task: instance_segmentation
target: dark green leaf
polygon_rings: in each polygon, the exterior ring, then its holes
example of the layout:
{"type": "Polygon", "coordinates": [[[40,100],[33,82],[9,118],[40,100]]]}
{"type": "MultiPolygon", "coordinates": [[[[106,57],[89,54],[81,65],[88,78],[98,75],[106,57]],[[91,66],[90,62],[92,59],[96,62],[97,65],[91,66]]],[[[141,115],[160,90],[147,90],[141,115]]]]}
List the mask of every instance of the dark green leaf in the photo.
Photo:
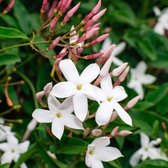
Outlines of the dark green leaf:
{"type": "Polygon", "coordinates": [[[9,168],[10,164],[2,164],[4,165],[0,165],[0,168],[9,168]]]}
{"type": "Polygon", "coordinates": [[[20,57],[18,55],[8,54],[0,54],[0,66],[5,65],[15,64],[16,63],[21,61],[20,57]]]}

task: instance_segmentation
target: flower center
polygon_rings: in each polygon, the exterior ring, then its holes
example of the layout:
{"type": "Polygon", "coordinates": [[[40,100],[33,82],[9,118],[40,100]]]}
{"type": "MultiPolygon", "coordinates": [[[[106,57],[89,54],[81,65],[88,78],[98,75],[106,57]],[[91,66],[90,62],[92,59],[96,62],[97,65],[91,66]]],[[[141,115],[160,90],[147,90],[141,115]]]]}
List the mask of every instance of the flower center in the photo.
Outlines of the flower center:
{"type": "Polygon", "coordinates": [[[145,147],[144,150],[147,151],[148,151],[148,147],[145,147]]]}
{"type": "Polygon", "coordinates": [[[56,117],[59,118],[61,118],[61,113],[59,111],[57,114],[56,112],[56,117]]]}
{"type": "Polygon", "coordinates": [[[107,101],[111,102],[113,98],[114,97],[109,97],[108,96],[107,101]]]}
{"type": "Polygon", "coordinates": [[[14,147],[13,149],[12,147],[11,152],[14,153],[15,151],[14,147]]]}
{"type": "Polygon", "coordinates": [[[90,155],[94,155],[94,149],[91,149],[89,152],[90,155]]]}
{"type": "Polygon", "coordinates": [[[82,85],[82,84],[78,85],[77,86],[77,90],[81,90],[83,86],[82,85]]]}

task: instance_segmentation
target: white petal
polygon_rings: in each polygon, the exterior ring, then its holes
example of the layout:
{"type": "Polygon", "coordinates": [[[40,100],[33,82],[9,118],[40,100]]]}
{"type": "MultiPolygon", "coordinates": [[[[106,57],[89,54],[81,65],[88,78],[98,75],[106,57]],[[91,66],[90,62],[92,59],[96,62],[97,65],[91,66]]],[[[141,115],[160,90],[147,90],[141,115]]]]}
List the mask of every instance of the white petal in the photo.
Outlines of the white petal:
{"type": "Polygon", "coordinates": [[[25,153],[27,151],[30,144],[30,142],[28,141],[24,141],[26,142],[23,142],[18,145],[18,149],[19,153],[25,153]]]}
{"type": "Polygon", "coordinates": [[[113,110],[113,106],[112,103],[108,102],[102,102],[99,107],[96,113],[96,117],[95,118],[96,122],[99,126],[107,124],[109,122],[112,115],[113,110]]]}
{"type": "Polygon", "coordinates": [[[63,120],[64,125],[70,128],[77,129],[84,129],[82,124],[80,120],[75,116],[71,114],[67,114],[63,117],[62,121],[63,120]]]}
{"type": "Polygon", "coordinates": [[[120,65],[124,64],[124,62],[118,58],[117,57],[113,57],[113,63],[118,66],[122,66],[120,65]]]}
{"type": "Polygon", "coordinates": [[[88,113],[88,101],[86,96],[82,94],[76,94],[78,95],[74,95],[73,98],[74,112],[78,119],[81,119],[79,120],[84,121],[88,113]]]}
{"type": "Polygon", "coordinates": [[[91,168],[104,168],[104,167],[101,161],[93,158],[92,156],[91,161],[91,168]]]}
{"type": "Polygon", "coordinates": [[[52,88],[52,89],[50,93],[50,94],[55,96],[59,98],[64,98],[72,96],[75,92],[76,91],[76,87],[73,83],[69,82],[61,82],[57,84],[52,88]]]}
{"type": "Polygon", "coordinates": [[[13,159],[16,163],[19,158],[21,156],[19,154],[15,152],[14,154],[13,152],[13,159]]]}
{"type": "Polygon", "coordinates": [[[50,94],[48,97],[48,106],[50,110],[50,111],[54,113],[55,111],[59,111],[57,110],[61,108],[61,104],[54,96],[50,94]]]}
{"type": "Polygon", "coordinates": [[[66,98],[62,103],[61,106],[61,110],[67,113],[72,113],[73,111],[73,104],[72,97],[68,97],[70,98],[66,98]]]}
{"type": "Polygon", "coordinates": [[[9,133],[8,135],[7,133],[7,142],[8,142],[10,146],[16,147],[18,144],[18,140],[13,134],[9,133]]]}
{"type": "Polygon", "coordinates": [[[52,128],[51,129],[53,134],[54,134],[60,141],[63,134],[64,130],[64,126],[62,122],[60,121],[62,120],[56,119],[55,119],[52,124],[52,128]]]}
{"type": "Polygon", "coordinates": [[[71,31],[69,40],[70,44],[71,44],[77,41],[79,37],[79,36],[76,31],[74,27],[74,24],[71,28],[71,31]]]}
{"type": "Polygon", "coordinates": [[[94,144],[96,146],[100,147],[104,147],[110,144],[110,138],[105,136],[103,137],[97,138],[90,144],[94,144]]]}
{"type": "Polygon", "coordinates": [[[156,77],[148,74],[146,74],[140,78],[141,82],[144,84],[149,84],[153,83],[156,79],[156,77]]]}
{"type": "Polygon", "coordinates": [[[10,152],[5,152],[1,157],[1,162],[2,164],[7,163],[11,163],[13,159],[13,154],[10,152]]]}
{"type": "Polygon", "coordinates": [[[7,143],[1,143],[0,146],[0,150],[5,152],[6,151],[9,149],[9,144],[7,143]]]}
{"type": "Polygon", "coordinates": [[[95,151],[95,155],[96,159],[101,160],[106,162],[114,160],[120,157],[122,157],[122,155],[118,149],[113,147],[96,147],[94,153],[95,151]]]}
{"type": "Polygon", "coordinates": [[[113,100],[113,104],[114,108],[121,119],[127,124],[131,126],[132,126],[132,120],[130,116],[128,114],[119,104],[120,103],[118,103],[114,101],[113,100]]]}
{"type": "Polygon", "coordinates": [[[105,51],[109,46],[110,48],[111,43],[112,43],[110,39],[111,38],[106,38],[103,43],[102,46],[101,50],[99,51],[101,52],[105,52],[105,51]]]}
{"type": "Polygon", "coordinates": [[[137,73],[136,75],[143,74],[144,74],[147,68],[147,66],[145,62],[141,61],[142,62],[139,62],[135,69],[137,73]]]}
{"type": "Polygon", "coordinates": [[[118,102],[123,100],[128,96],[126,92],[125,93],[125,89],[121,86],[116,86],[114,89],[114,93],[113,93],[116,101],[118,102]]]}
{"type": "Polygon", "coordinates": [[[159,22],[155,25],[154,30],[155,32],[159,34],[164,35],[165,31],[164,28],[164,24],[160,22],[159,22]]]}
{"type": "Polygon", "coordinates": [[[88,150],[86,153],[85,160],[85,164],[89,167],[91,167],[91,161],[90,156],[88,150]]]}
{"type": "Polygon", "coordinates": [[[32,115],[32,117],[36,120],[41,123],[51,123],[53,121],[53,117],[54,117],[52,112],[51,112],[48,110],[39,109],[35,109],[35,110],[32,115]]]}
{"type": "Polygon", "coordinates": [[[79,75],[77,70],[73,62],[69,59],[64,59],[66,60],[62,60],[59,64],[59,68],[60,66],[61,71],[67,80],[71,82],[75,82],[76,83],[79,79],[79,75]]]}
{"type": "Polygon", "coordinates": [[[139,150],[135,152],[131,157],[129,162],[132,167],[134,167],[139,164],[137,163],[139,162],[141,158],[141,154],[140,154],[139,150]]]}
{"type": "Polygon", "coordinates": [[[110,75],[111,74],[107,74],[101,81],[100,84],[103,91],[106,96],[107,97],[111,97],[113,94],[113,88],[112,81],[110,75]]]}
{"type": "Polygon", "coordinates": [[[145,134],[141,133],[140,136],[141,146],[144,147],[148,147],[149,145],[149,141],[150,141],[148,136],[145,134]]]}
{"type": "Polygon", "coordinates": [[[91,64],[87,66],[83,71],[80,76],[80,82],[85,83],[90,83],[94,80],[96,79],[100,72],[100,69],[98,65],[96,64],[91,64]]]}
{"type": "Polygon", "coordinates": [[[23,162],[20,166],[20,168],[27,168],[27,165],[24,163],[23,162]]]}
{"type": "Polygon", "coordinates": [[[124,42],[122,42],[118,44],[112,53],[115,57],[116,56],[120,54],[122,52],[123,52],[126,46],[126,43],[124,42]]]}

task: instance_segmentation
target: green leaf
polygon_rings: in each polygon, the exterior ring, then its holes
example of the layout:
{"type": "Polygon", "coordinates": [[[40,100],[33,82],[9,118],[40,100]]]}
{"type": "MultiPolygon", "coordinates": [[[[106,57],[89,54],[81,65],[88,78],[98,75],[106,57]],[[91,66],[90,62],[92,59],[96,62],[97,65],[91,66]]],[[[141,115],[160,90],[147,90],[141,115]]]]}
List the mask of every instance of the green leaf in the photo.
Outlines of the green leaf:
{"type": "Polygon", "coordinates": [[[4,165],[0,165],[0,168],[9,168],[10,164],[2,164],[4,165]]]}
{"type": "Polygon", "coordinates": [[[145,161],[141,163],[137,166],[134,168],[167,168],[168,166],[168,162],[163,160],[148,160],[146,161],[145,161]]]}
{"type": "Polygon", "coordinates": [[[31,17],[30,17],[28,12],[24,5],[20,2],[22,1],[17,0],[15,3],[14,8],[13,6],[14,10],[14,14],[16,18],[17,19],[21,29],[23,29],[21,30],[27,34],[30,34],[33,30],[32,24],[31,21],[31,17]]]}
{"type": "Polygon", "coordinates": [[[17,29],[4,27],[0,26],[0,39],[11,39],[15,38],[13,39],[19,38],[28,40],[29,39],[26,35],[26,34],[23,33],[17,29]]]}
{"type": "Polygon", "coordinates": [[[0,66],[5,65],[15,64],[16,63],[21,61],[20,57],[18,55],[8,54],[0,54],[0,66]]]}

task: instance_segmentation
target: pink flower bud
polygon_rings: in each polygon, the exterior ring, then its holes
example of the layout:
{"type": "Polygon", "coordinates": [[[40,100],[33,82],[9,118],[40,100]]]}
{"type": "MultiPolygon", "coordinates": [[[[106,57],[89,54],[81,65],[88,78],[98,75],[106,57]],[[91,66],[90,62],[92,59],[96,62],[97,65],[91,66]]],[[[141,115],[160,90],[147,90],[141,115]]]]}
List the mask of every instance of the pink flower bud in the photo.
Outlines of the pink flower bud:
{"type": "Polygon", "coordinates": [[[95,17],[94,15],[91,20],[93,20],[95,23],[103,14],[104,16],[104,14],[106,11],[106,9],[101,10],[97,15],[96,13],[95,17]]]}
{"type": "Polygon", "coordinates": [[[93,28],[96,28],[97,27],[98,29],[101,23],[99,22],[100,23],[96,23],[96,24],[92,26],[93,25],[88,25],[90,26],[85,29],[85,27],[84,25],[83,30],[89,31],[90,30],[93,28]]]}
{"type": "Polygon", "coordinates": [[[117,118],[118,115],[116,111],[115,110],[112,114],[110,121],[112,122],[113,121],[117,118]]]}
{"type": "Polygon", "coordinates": [[[109,34],[105,34],[92,41],[85,45],[88,46],[92,46],[98,43],[99,43],[109,36],[109,34]]]}
{"type": "Polygon", "coordinates": [[[60,40],[61,40],[61,36],[59,36],[56,38],[55,39],[49,47],[48,50],[50,50],[56,47],[60,40]]]}
{"type": "Polygon", "coordinates": [[[100,129],[96,129],[92,130],[92,135],[95,136],[100,136],[102,134],[102,130],[100,129]]]}
{"type": "Polygon", "coordinates": [[[101,6],[101,0],[99,0],[95,7],[94,7],[88,15],[87,14],[83,20],[85,22],[86,22],[94,15],[98,12],[101,6]]]}
{"type": "Polygon", "coordinates": [[[63,1],[61,0],[60,0],[55,9],[54,8],[54,13],[56,13],[62,6],[63,1]]]}
{"type": "Polygon", "coordinates": [[[116,127],[112,130],[111,135],[112,136],[114,137],[118,135],[119,127],[118,125],[117,127],[116,127]]]}
{"type": "Polygon", "coordinates": [[[3,14],[8,13],[12,8],[15,2],[15,0],[11,0],[10,2],[3,12],[3,14]]]}
{"type": "Polygon", "coordinates": [[[112,76],[119,76],[126,68],[128,64],[129,63],[125,63],[120,66],[114,69],[111,73],[112,76]]]}
{"type": "Polygon", "coordinates": [[[45,88],[43,88],[45,96],[48,97],[49,93],[51,92],[52,86],[52,82],[48,83],[43,87],[45,88]]]}
{"type": "Polygon", "coordinates": [[[130,69],[129,65],[119,77],[119,79],[120,83],[124,81],[127,76],[130,69]]]}
{"type": "Polygon", "coordinates": [[[54,31],[57,24],[59,18],[57,16],[53,18],[50,24],[50,31],[53,32],[54,31]]]}
{"type": "Polygon", "coordinates": [[[66,13],[64,12],[68,9],[72,2],[72,0],[67,0],[69,1],[65,0],[66,3],[65,4],[64,8],[61,9],[61,12],[64,13],[66,13]]]}
{"type": "Polygon", "coordinates": [[[84,41],[88,39],[94,35],[99,29],[100,28],[92,28],[92,29],[88,31],[83,35],[79,38],[77,42],[79,43],[84,41]]]}
{"type": "Polygon", "coordinates": [[[27,128],[29,131],[32,131],[36,128],[37,122],[35,119],[32,119],[28,125],[27,128]]]}
{"type": "Polygon", "coordinates": [[[49,4],[48,0],[43,0],[43,1],[40,12],[41,12],[42,15],[46,10],[48,7],[48,2],[49,4]]]}
{"type": "Polygon", "coordinates": [[[50,9],[49,10],[47,15],[49,19],[51,17],[57,4],[58,0],[54,0],[50,9]]]}
{"type": "Polygon", "coordinates": [[[65,16],[61,24],[64,25],[65,25],[74,14],[78,9],[80,5],[80,2],[72,8],[65,16]]]}
{"type": "Polygon", "coordinates": [[[119,132],[118,135],[119,136],[127,136],[132,134],[133,132],[127,130],[123,130],[119,132]]]}
{"type": "Polygon", "coordinates": [[[68,51],[62,51],[64,52],[61,51],[57,56],[57,60],[58,58],[61,59],[67,55],[68,51]]]}
{"type": "Polygon", "coordinates": [[[137,102],[141,99],[141,96],[137,96],[135,97],[129,101],[125,107],[123,108],[126,110],[131,108],[135,106],[137,102]]]}
{"type": "Polygon", "coordinates": [[[99,57],[103,55],[103,53],[94,53],[96,54],[92,54],[85,56],[81,57],[82,59],[86,59],[86,60],[90,59],[94,59],[99,57]]]}

